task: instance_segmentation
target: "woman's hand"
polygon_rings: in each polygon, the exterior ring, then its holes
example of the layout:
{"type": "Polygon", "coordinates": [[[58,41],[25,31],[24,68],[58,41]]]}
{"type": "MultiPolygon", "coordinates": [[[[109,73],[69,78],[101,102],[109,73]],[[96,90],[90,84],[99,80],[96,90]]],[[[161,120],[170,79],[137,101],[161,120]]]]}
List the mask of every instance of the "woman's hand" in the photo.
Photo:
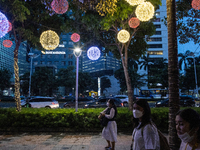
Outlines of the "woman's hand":
{"type": "Polygon", "coordinates": [[[101,113],[102,117],[105,116],[105,113],[101,113]]]}

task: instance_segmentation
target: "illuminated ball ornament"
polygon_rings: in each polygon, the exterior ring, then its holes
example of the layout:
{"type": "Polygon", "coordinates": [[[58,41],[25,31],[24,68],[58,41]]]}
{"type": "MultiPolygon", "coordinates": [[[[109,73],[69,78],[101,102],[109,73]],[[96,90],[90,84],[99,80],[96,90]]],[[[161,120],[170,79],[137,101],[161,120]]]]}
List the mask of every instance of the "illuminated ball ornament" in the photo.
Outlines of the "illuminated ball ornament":
{"type": "Polygon", "coordinates": [[[92,47],[88,49],[87,54],[88,58],[92,60],[96,60],[99,59],[99,58],[101,54],[101,53],[98,47],[92,47]]]}
{"type": "Polygon", "coordinates": [[[8,31],[6,32],[10,32],[12,29],[12,25],[8,20],[9,26],[8,31]]]}
{"type": "Polygon", "coordinates": [[[59,44],[59,37],[56,32],[55,32],[51,30],[46,30],[48,31],[44,31],[41,35],[40,38],[40,42],[43,48],[47,50],[52,50],[56,48],[57,48],[57,47],[59,44]]]}
{"type": "Polygon", "coordinates": [[[128,42],[128,41],[130,38],[130,33],[126,30],[123,29],[119,31],[117,35],[117,40],[118,38],[119,42],[124,43],[128,42]]]}
{"type": "Polygon", "coordinates": [[[155,10],[154,12],[154,6],[149,2],[145,2],[141,4],[137,6],[137,7],[135,12],[137,17],[140,21],[148,21],[152,18],[153,18],[155,10]]]}
{"type": "Polygon", "coordinates": [[[13,44],[12,41],[8,40],[4,40],[3,42],[3,46],[6,47],[10,48],[13,44]]]}
{"type": "Polygon", "coordinates": [[[0,37],[1,39],[4,35],[5,37],[5,35],[8,31],[9,25],[9,23],[6,17],[3,13],[0,12],[0,37]]]}
{"type": "Polygon", "coordinates": [[[144,2],[144,0],[126,0],[129,4],[133,6],[138,5],[144,2]]]}
{"type": "Polygon", "coordinates": [[[52,9],[58,14],[62,14],[66,12],[68,10],[69,4],[68,6],[68,1],[66,0],[53,0],[51,4],[52,9]]]}
{"type": "Polygon", "coordinates": [[[129,26],[132,28],[137,28],[140,24],[140,22],[138,18],[134,17],[132,17],[129,21],[129,26]]]}
{"type": "Polygon", "coordinates": [[[196,10],[200,10],[200,0],[193,0],[191,6],[192,4],[192,8],[194,8],[196,10]]]}
{"type": "Polygon", "coordinates": [[[71,40],[74,42],[78,42],[80,39],[80,35],[76,33],[73,33],[71,36],[71,40]]]}

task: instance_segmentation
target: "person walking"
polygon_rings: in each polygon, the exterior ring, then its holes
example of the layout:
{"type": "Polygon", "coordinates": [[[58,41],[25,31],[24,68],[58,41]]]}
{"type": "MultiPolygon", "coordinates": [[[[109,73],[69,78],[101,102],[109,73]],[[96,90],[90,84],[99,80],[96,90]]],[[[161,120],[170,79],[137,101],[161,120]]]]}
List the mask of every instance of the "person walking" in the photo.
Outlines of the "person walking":
{"type": "Polygon", "coordinates": [[[133,118],[134,128],[132,136],[132,149],[135,150],[160,150],[160,146],[159,135],[157,129],[151,120],[151,111],[148,102],[145,100],[140,100],[142,99],[135,101],[133,107],[133,118]]]}
{"type": "Polygon", "coordinates": [[[108,106],[105,110],[101,112],[98,118],[101,119],[102,117],[106,117],[108,120],[108,121],[107,125],[103,128],[102,133],[102,137],[107,140],[108,145],[104,148],[107,149],[114,150],[115,148],[115,144],[117,141],[117,125],[115,119],[115,118],[117,114],[117,109],[114,103],[114,100],[110,99],[109,99],[107,103],[107,107],[108,106]]]}
{"type": "Polygon", "coordinates": [[[176,115],[176,118],[175,118],[177,134],[178,136],[181,140],[180,150],[200,150],[200,115],[194,110],[190,108],[179,111],[176,115]]]}

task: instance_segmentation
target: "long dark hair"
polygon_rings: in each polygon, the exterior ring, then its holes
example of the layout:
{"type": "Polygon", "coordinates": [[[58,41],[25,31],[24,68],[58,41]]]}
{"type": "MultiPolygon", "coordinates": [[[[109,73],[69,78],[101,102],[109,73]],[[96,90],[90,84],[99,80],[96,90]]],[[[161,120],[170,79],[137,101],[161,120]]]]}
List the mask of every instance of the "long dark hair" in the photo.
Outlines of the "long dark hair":
{"type": "Polygon", "coordinates": [[[112,104],[112,108],[116,109],[115,110],[115,116],[113,117],[116,117],[117,113],[117,108],[115,104],[113,99],[109,99],[109,103],[112,104]]]}
{"type": "Polygon", "coordinates": [[[176,116],[178,115],[184,120],[189,123],[190,130],[194,128],[198,128],[199,127],[198,131],[197,132],[197,138],[200,143],[200,115],[194,110],[190,108],[187,109],[181,110],[176,114],[176,116]]]}
{"type": "MultiPolygon", "coordinates": [[[[149,124],[150,123],[151,125],[151,110],[147,101],[145,100],[140,99],[134,102],[134,104],[136,104],[143,108],[144,112],[143,114],[141,123],[139,127],[137,128],[139,129],[146,125],[147,124],[149,124]]],[[[133,116],[133,123],[135,129],[139,124],[139,118],[134,118],[133,116]]]]}

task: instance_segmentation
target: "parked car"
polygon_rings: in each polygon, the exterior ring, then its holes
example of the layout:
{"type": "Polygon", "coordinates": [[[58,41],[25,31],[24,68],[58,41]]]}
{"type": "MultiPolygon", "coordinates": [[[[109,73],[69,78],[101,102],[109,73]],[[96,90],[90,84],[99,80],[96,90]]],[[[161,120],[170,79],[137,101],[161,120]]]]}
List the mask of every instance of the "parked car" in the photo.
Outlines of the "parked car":
{"type": "Polygon", "coordinates": [[[123,102],[123,106],[125,107],[129,107],[128,106],[129,99],[127,95],[115,95],[114,97],[119,99],[123,102]]]}
{"type": "MultiPolygon", "coordinates": [[[[85,105],[85,104],[93,102],[95,102],[95,99],[91,97],[79,97],[78,100],[78,106],[79,108],[83,108],[85,105]]],[[[68,102],[64,103],[63,107],[66,108],[74,108],[75,106],[75,98],[74,98],[70,101],[66,101],[68,102]]]]}
{"type": "MultiPolygon", "coordinates": [[[[181,95],[180,98],[180,106],[183,107],[194,107],[195,105],[195,99],[191,96],[181,95]]],[[[168,107],[169,105],[169,99],[165,99],[165,100],[158,101],[155,103],[155,107],[168,107]]]]}
{"type": "Polygon", "coordinates": [[[59,106],[59,105],[58,101],[54,100],[56,99],[52,97],[44,97],[40,96],[36,96],[34,97],[30,97],[23,101],[21,101],[21,106],[35,108],[43,108],[41,107],[50,108],[58,108],[59,106]]]}
{"type": "Polygon", "coordinates": [[[103,98],[96,101],[97,102],[89,103],[85,104],[84,108],[97,108],[104,107],[104,108],[108,106],[106,105],[108,100],[110,99],[114,100],[114,102],[117,107],[123,107],[123,102],[119,99],[115,97],[109,98],[108,96],[107,98],[103,98]]]}
{"type": "Polygon", "coordinates": [[[57,101],[62,102],[66,102],[71,101],[75,99],[75,97],[71,96],[64,96],[59,98],[58,97],[57,101]]]}

